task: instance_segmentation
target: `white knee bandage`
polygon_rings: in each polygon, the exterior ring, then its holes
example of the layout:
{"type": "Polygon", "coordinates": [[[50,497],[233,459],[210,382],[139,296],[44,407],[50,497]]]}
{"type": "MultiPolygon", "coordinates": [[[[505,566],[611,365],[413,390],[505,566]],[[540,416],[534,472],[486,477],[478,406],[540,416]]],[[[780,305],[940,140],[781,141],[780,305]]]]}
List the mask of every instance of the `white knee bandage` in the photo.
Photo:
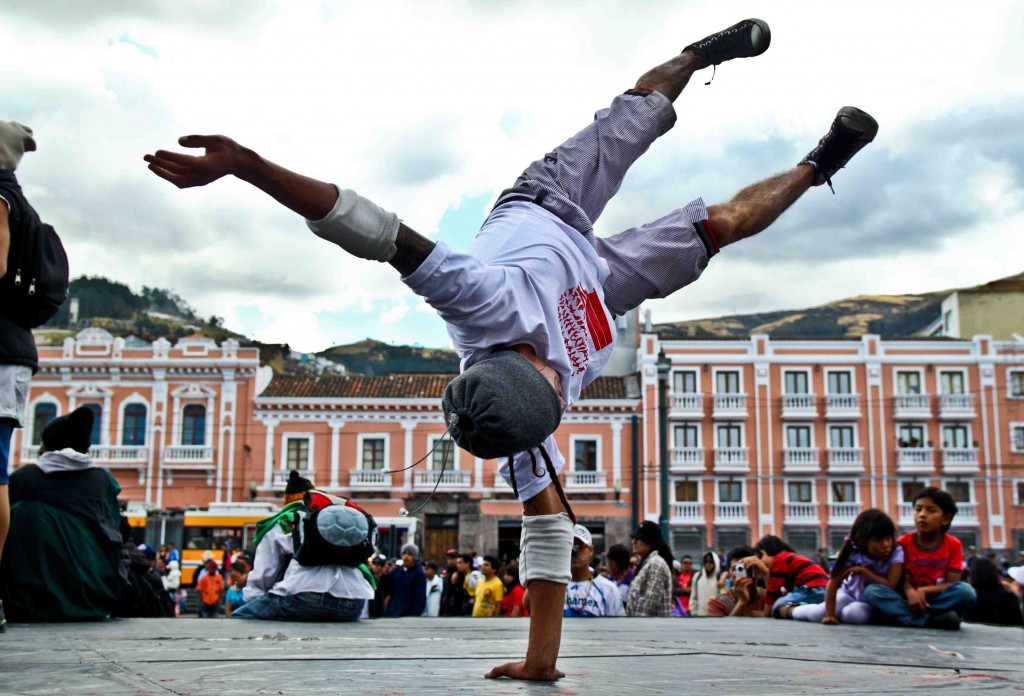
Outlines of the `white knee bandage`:
{"type": "Polygon", "coordinates": [[[520,579],[525,588],[531,579],[541,579],[563,584],[567,584],[571,578],[570,563],[573,542],[572,523],[565,513],[547,515],[524,516],[521,536],[520,579]]]}
{"type": "Polygon", "coordinates": [[[399,225],[398,217],[351,190],[339,190],[339,197],[333,209],[323,219],[316,221],[306,221],[308,226],[317,236],[336,244],[357,257],[383,262],[389,261],[397,251],[395,243],[399,225]]]}

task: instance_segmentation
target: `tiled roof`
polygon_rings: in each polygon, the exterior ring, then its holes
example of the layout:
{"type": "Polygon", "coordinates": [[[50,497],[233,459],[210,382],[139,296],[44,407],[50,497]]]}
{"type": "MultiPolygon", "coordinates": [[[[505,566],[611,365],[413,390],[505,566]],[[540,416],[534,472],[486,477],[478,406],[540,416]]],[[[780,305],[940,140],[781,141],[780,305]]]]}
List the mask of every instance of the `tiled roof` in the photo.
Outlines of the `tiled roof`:
{"type": "MultiPolygon", "coordinates": [[[[383,376],[364,376],[358,375],[332,376],[326,375],[317,377],[294,375],[276,374],[260,396],[272,398],[307,398],[420,399],[441,398],[447,384],[456,374],[435,373],[431,374],[398,374],[383,376]]],[[[627,394],[636,390],[629,389],[630,380],[635,381],[635,376],[621,377],[599,377],[582,392],[581,399],[617,399],[638,398],[627,394]]]]}

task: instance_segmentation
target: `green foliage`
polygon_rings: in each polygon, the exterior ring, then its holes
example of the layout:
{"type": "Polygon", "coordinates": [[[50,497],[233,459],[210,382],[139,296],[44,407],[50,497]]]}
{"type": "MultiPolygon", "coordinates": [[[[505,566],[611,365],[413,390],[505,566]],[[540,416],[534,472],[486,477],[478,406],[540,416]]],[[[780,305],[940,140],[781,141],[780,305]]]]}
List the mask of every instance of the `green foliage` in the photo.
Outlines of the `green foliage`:
{"type": "Polygon", "coordinates": [[[459,371],[459,360],[456,351],[424,348],[413,346],[396,346],[368,339],[354,344],[333,347],[318,354],[333,361],[343,364],[350,373],[374,376],[395,373],[450,373],[459,371]]]}

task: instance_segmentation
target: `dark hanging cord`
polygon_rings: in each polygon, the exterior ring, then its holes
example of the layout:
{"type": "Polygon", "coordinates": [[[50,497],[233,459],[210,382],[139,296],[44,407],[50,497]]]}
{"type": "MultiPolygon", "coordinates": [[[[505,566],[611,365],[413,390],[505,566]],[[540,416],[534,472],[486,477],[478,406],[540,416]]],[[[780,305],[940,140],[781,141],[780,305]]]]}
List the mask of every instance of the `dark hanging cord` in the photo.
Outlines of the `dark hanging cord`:
{"type": "Polygon", "coordinates": [[[717,64],[713,65],[713,73],[711,78],[707,83],[706,81],[705,86],[707,86],[711,84],[714,78],[716,72],[717,64]]]}
{"type": "Polygon", "coordinates": [[[550,457],[542,444],[539,448],[556,491],[572,522],[576,525],[576,517],[566,497],[550,457]]]}
{"type": "MultiPolygon", "coordinates": [[[[446,468],[448,457],[450,449],[443,449],[442,466],[434,486],[427,499],[414,510],[410,511],[403,507],[399,510],[399,514],[404,517],[408,517],[414,515],[426,506],[430,501],[436,492],[443,479],[446,468]]],[[[449,418],[448,425],[444,434],[449,434],[449,440],[454,446],[454,442],[449,433],[449,428],[457,422],[458,416],[453,413],[449,418]]],[[[442,435],[428,454],[428,456],[436,449],[437,445],[445,436],[442,435]]],[[[420,462],[427,458],[425,456],[420,462]]],[[[407,469],[413,467],[405,467],[407,469]]]]}
{"type": "Polygon", "coordinates": [[[517,483],[515,478],[514,467],[514,460],[513,456],[509,456],[508,461],[510,480],[514,495],[518,499],[519,496],[518,491],[517,483]]]}
{"type": "MultiPolygon", "coordinates": [[[[436,440],[430,451],[422,458],[411,465],[398,470],[384,469],[381,472],[387,475],[404,472],[417,466],[433,454],[439,444],[444,441],[444,436],[449,434],[450,428],[457,423],[458,417],[455,413],[450,415],[446,429],[442,436],[436,440]]],[[[448,441],[452,441],[450,437],[448,441]]]]}
{"type": "Polygon", "coordinates": [[[534,454],[532,450],[528,450],[531,458],[531,466],[534,476],[538,478],[542,478],[545,474],[546,470],[542,468],[538,468],[536,456],[534,454]]]}

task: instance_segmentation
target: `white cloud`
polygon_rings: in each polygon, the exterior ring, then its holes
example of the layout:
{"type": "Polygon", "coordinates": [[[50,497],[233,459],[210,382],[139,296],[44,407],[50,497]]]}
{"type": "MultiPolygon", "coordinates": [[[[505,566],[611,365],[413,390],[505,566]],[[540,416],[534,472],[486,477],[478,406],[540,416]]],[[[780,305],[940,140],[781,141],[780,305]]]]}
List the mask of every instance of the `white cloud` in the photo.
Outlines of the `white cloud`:
{"type": "MultiPolygon", "coordinates": [[[[150,175],[140,157],[191,132],[224,132],[288,167],[354,188],[398,212],[412,227],[433,236],[443,215],[466,198],[493,195],[510,184],[525,166],[579,128],[646,69],[707,33],[749,15],[762,16],[772,25],[773,45],[763,58],[721,65],[710,88],[699,73],[678,104],[679,124],[638,163],[597,228],[604,234],[644,221],[700,194],[716,202],[759,177],[792,165],[820,136],[838,107],[850,103],[868,109],[881,123],[880,139],[836,178],[837,200],[822,203],[823,190],[793,211],[793,244],[804,244],[810,218],[850,239],[873,232],[856,220],[899,220],[906,247],[871,258],[842,256],[810,263],[781,245],[784,227],[716,259],[700,282],[671,299],[651,303],[656,321],[815,304],[849,294],[922,291],[985,280],[1014,272],[1022,197],[1018,162],[970,160],[975,137],[956,128],[981,105],[992,118],[976,129],[1016,142],[1024,88],[1022,50],[1015,32],[1024,16],[1020,3],[919,3],[863,2],[845,13],[831,3],[677,2],[516,2],[345,3],[341,2],[175,3],[89,3],[13,0],[0,8],[0,45],[4,46],[0,116],[33,126],[41,149],[26,157],[19,172],[29,194],[63,235],[74,272],[175,289],[205,315],[237,316],[238,308],[259,306],[258,337],[316,351],[334,340],[361,339],[320,328],[319,312],[371,311],[395,323],[424,311],[389,266],[354,260],[308,233],[298,218],[240,182],[218,182],[205,189],[181,192],[150,175]],[[988,209],[985,225],[964,223],[933,238],[923,224],[911,230],[917,208],[923,221],[958,194],[988,209]],[[899,180],[886,181],[888,160],[908,163],[899,180]],[[877,211],[871,185],[886,187],[888,210],[877,211]]],[[[437,345],[444,333],[435,327],[407,340],[437,345]]]]}

